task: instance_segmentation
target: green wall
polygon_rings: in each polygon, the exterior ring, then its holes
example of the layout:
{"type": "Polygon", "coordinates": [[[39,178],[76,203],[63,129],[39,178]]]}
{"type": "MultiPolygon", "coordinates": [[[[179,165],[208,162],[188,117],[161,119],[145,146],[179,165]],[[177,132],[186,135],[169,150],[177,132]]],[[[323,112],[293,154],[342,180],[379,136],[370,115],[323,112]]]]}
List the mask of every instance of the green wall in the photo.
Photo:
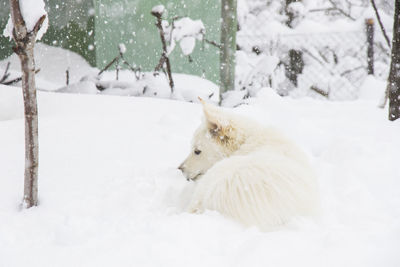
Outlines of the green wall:
{"type": "MultiPolygon", "coordinates": [[[[147,71],[153,71],[158,62],[162,52],[162,48],[158,30],[155,25],[156,18],[150,14],[152,7],[159,4],[163,4],[169,12],[163,17],[169,19],[175,16],[187,16],[194,20],[201,19],[205,26],[207,39],[219,42],[220,38],[220,1],[216,0],[162,0],[158,1],[140,0],[100,0],[95,2],[96,10],[96,18],[95,23],[96,33],[95,38],[96,48],[97,64],[100,68],[104,66],[118,54],[118,46],[121,42],[127,47],[127,51],[125,55],[128,61],[140,66],[147,71]]],[[[201,42],[197,41],[195,49],[192,55],[193,62],[190,64],[188,58],[182,55],[179,45],[176,47],[170,57],[172,72],[192,74],[204,77],[217,83],[219,80],[219,52],[217,48],[209,45],[204,45],[204,50],[201,42]]]]}
{"type": "MultiPolygon", "coordinates": [[[[174,16],[189,17],[194,20],[201,19],[206,27],[206,38],[219,43],[220,39],[220,25],[221,9],[219,0],[92,0],[45,0],[48,11],[50,22],[49,28],[42,40],[46,44],[63,47],[78,53],[84,57],[92,66],[103,67],[118,54],[118,45],[123,42],[127,49],[125,57],[130,63],[135,64],[146,71],[153,71],[158,62],[162,52],[159,32],[155,25],[156,19],[150,13],[153,6],[163,4],[169,12],[163,17],[170,20],[174,16]]],[[[179,44],[170,56],[172,72],[192,74],[204,77],[219,84],[219,51],[216,47],[196,41],[196,46],[192,56],[193,62],[189,63],[188,58],[182,55],[179,44]]],[[[0,35],[0,60],[9,56],[12,52],[12,42],[0,35]]],[[[1,32],[7,22],[9,12],[8,1],[0,1],[0,26],[1,32]]]]}
{"type": "Polygon", "coordinates": [[[41,41],[44,43],[55,46],[59,46],[70,50],[79,54],[85,58],[92,66],[96,66],[96,58],[94,46],[94,17],[89,17],[88,20],[87,26],[83,28],[73,21],[69,22],[67,26],[60,28],[53,27],[49,27],[49,28],[44,36],[41,41]],[[91,35],[87,34],[90,32],[92,33],[91,35]]]}
{"type": "Polygon", "coordinates": [[[3,36],[3,31],[7,22],[9,15],[9,1],[7,0],[3,0],[1,1],[0,2],[0,60],[1,60],[9,56],[13,53],[12,48],[12,43],[8,39],[3,36]]]}
{"type": "MultiPolygon", "coordinates": [[[[94,44],[94,37],[95,33],[94,26],[94,6],[92,1],[88,0],[81,1],[71,0],[45,0],[49,18],[49,27],[41,42],[45,43],[49,45],[62,47],[75,52],[83,56],[92,66],[96,66],[96,58],[94,44]]],[[[0,2],[0,60],[5,58],[12,54],[12,48],[13,42],[7,38],[2,36],[2,32],[7,22],[9,15],[9,7],[8,0],[0,2]]]]}

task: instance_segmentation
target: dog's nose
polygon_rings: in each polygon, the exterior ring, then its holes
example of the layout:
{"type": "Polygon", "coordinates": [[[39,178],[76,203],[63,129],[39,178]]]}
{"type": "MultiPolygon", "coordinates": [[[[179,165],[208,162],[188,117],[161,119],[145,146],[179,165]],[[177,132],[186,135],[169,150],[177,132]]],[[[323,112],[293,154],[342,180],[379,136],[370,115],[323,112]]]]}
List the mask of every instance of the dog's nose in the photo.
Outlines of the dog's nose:
{"type": "Polygon", "coordinates": [[[183,172],[184,172],[184,165],[182,164],[177,168],[180,170],[183,172]]]}

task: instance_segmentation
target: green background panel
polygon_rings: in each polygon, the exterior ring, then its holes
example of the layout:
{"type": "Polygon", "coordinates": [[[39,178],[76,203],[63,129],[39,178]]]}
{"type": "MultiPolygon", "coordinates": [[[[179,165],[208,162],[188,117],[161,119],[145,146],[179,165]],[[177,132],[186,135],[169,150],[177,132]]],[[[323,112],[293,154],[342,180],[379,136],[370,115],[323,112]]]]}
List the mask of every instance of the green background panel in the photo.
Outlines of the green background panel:
{"type": "Polygon", "coordinates": [[[12,43],[9,39],[4,37],[3,35],[3,31],[7,23],[9,16],[10,13],[9,8],[9,1],[7,0],[1,0],[0,3],[0,60],[1,60],[8,57],[9,56],[13,53],[12,48],[12,43]]]}
{"type": "MultiPolygon", "coordinates": [[[[162,17],[170,21],[174,16],[189,17],[194,20],[201,19],[206,27],[206,38],[219,43],[220,39],[220,24],[221,4],[219,0],[96,0],[45,0],[49,16],[50,25],[48,30],[42,39],[44,43],[55,46],[59,46],[76,52],[81,55],[93,66],[102,68],[118,54],[118,45],[124,43],[127,49],[125,57],[129,62],[142,67],[146,71],[152,71],[159,61],[162,51],[162,46],[158,30],[155,25],[156,18],[150,14],[152,7],[163,3],[168,12],[162,17]]],[[[191,56],[194,61],[190,63],[187,57],[184,57],[178,44],[170,56],[172,72],[192,74],[204,77],[219,84],[219,50],[215,47],[196,41],[195,49],[191,56]]],[[[12,54],[12,42],[0,35],[0,60],[5,58],[12,54]]],[[[8,19],[9,13],[8,1],[0,1],[0,24],[1,34],[8,19]]]]}
{"type": "MultiPolygon", "coordinates": [[[[155,25],[156,18],[150,14],[152,7],[159,4],[163,4],[167,10],[167,14],[164,14],[163,19],[170,19],[175,16],[187,16],[194,20],[201,19],[205,25],[206,31],[206,38],[218,42],[220,38],[220,1],[216,0],[168,0],[160,1],[138,0],[101,0],[95,2],[96,10],[96,18],[95,23],[96,33],[95,37],[97,61],[98,67],[103,67],[118,54],[118,44],[123,43],[127,48],[125,56],[128,61],[142,67],[143,70],[150,71],[154,69],[158,62],[162,52],[162,46],[158,30],[155,25]]],[[[170,57],[172,72],[192,74],[204,77],[217,83],[219,80],[219,52],[217,48],[209,45],[202,45],[202,42],[197,41],[195,49],[192,55],[193,62],[189,63],[188,58],[183,55],[179,46],[176,47],[170,57]]]]}
{"type": "MultiPolygon", "coordinates": [[[[69,0],[45,0],[47,10],[49,18],[49,27],[46,33],[40,42],[46,43],[46,44],[65,48],[75,52],[83,56],[92,66],[96,65],[95,49],[89,49],[89,47],[94,45],[94,6],[92,1],[88,0],[83,1],[69,0]]],[[[9,7],[8,0],[0,2],[0,60],[5,58],[12,54],[12,49],[13,42],[7,38],[2,36],[2,32],[9,18],[9,7]]]]}

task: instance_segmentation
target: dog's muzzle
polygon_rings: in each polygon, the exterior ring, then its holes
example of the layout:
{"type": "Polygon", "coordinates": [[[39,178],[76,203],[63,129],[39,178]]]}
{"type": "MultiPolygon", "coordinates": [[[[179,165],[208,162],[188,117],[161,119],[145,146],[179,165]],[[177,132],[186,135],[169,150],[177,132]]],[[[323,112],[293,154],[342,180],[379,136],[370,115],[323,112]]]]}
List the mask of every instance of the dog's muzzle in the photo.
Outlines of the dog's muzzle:
{"type": "Polygon", "coordinates": [[[186,177],[187,181],[195,181],[199,179],[203,174],[204,173],[200,173],[191,178],[190,177],[186,177]]]}
{"type": "Polygon", "coordinates": [[[178,168],[183,174],[186,178],[187,181],[194,181],[198,179],[202,174],[203,176],[203,173],[200,173],[196,175],[193,177],[189,177],[189,175],[185,172],[185,168],[183,164],[181,164],[178,168]]]}

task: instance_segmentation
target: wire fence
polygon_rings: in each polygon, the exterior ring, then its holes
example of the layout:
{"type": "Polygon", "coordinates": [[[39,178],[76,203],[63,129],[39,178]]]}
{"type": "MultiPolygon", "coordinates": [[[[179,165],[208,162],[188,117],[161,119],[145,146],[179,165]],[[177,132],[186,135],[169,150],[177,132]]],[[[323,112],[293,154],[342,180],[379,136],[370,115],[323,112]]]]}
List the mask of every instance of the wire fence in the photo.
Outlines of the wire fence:
{"type": "MultiPolygon", "coordinates": [[[[367,35],[366,30],[336,32],[281,34],[266,33],[264,26],[262,31],[258,30],[261,26],[254,25],[253,30],[243,29],[237,33],[237,42],[243,56],[238,57],[239,64],[249,67],[237,67],[236,86],[242,89],[248,89],[250,93],[257,87],[273,87],[281,95],[291,95],[295,97],[308,96],[333,100],[352,100],[358,97],[360,87],[368,74],[368,62],[372,61],[375,76],[386,79],[389,70],[390,52],[385,43],[379,38],[373,41],[373,59],[369,61],[367,35]],[[277,57],[278,61],[277,67],[272,73],[267,66],[262,67],[263,58],[277,57]],[[259,70],[248,75],[248,69],[257,68],[257,64],[259,70]]],[[[378,31],[375,35],[380,34],[378,31]]]]}

